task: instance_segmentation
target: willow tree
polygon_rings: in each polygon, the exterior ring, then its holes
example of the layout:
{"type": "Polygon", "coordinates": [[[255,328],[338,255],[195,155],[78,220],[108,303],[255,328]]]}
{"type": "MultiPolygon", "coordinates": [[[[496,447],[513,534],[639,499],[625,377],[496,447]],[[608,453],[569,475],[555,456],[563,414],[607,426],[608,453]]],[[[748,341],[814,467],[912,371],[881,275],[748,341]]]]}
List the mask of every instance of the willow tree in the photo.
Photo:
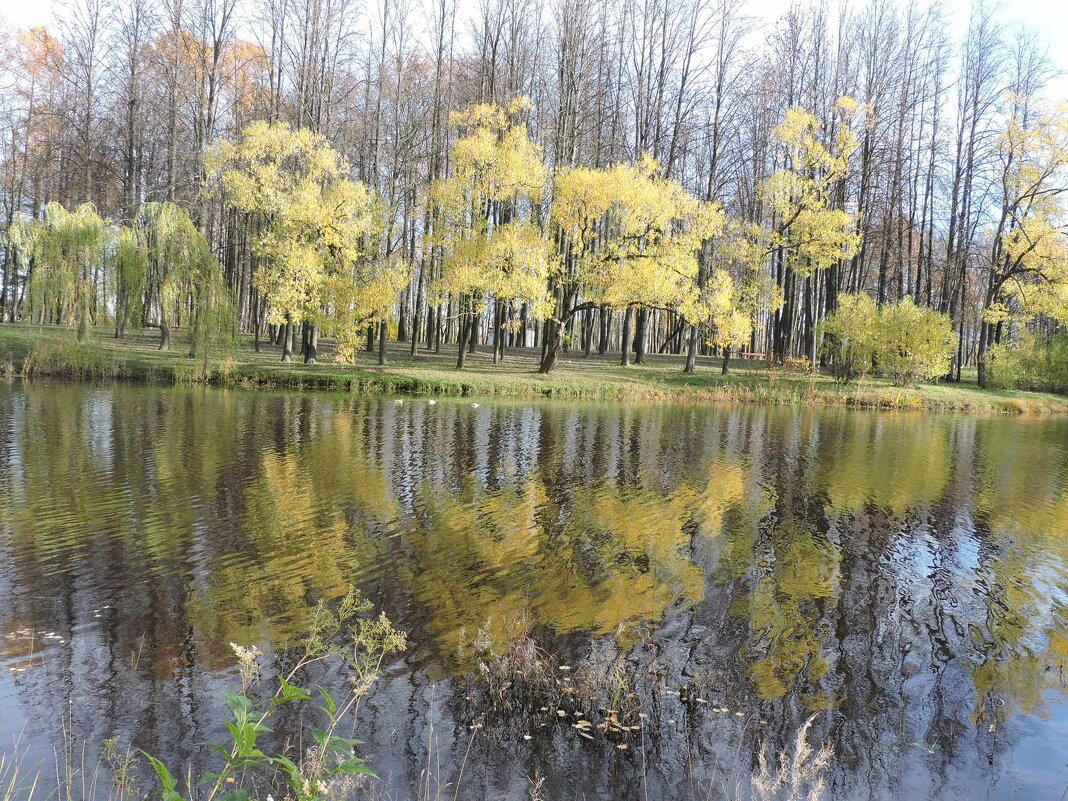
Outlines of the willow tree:
{"type": "Polygon", "coordinates": [[[122,338],[135,310],[141,306],[148,279],[148,259],[145,247],[137,227],[121,226],[115,239],[114,260],[115,292],[115,338],[122,338]]]}
{"type": "Polygon", "coordinates": [[[402,264],[370,260],[367,246],[373,231],[375,204],[373,195],[363,183],[349,179],[349,163],[319,134],[280,123],[260,122],[249,124],[235,143],[224,141],[206,152],[205,164],[208,174],[217,177],[231,206],[259,217],[263,222],[261,235],[253,242],[253,250],[261,261],[252,282],[266,300],[266,320],[285,327],[282,362],[292,361],[294,326],[304,325],[305,362],[316,361],[318,332],[324,328],[339,338],[338,358],[353,359],[358,328],[373,317],[387,315],[404,279],[402,264]]]}
{"type": "Polygon", "coordinates": [[[75,325],[79,342],[86,341],[92,316],[98,309],[96,294],[104,275],[111,233],[107,224],[92,204],[82,204],[71,212],[58,203],[48,203],[42,219],[32,224],[30,247],[33,269],[29,291],[30,319],[75,325]]]}
{"type": "Polygon", "coordinates": [[[525,125],[520,121],[530,102],[521,97],[505,108],[490,104],[476,105],[452,115],[451,121],[461,134],[453,146],[449,177],[436,180],[430,188],[430,201],[440,224],[435,228],[438,243],[444,254],[440,276],[433,288],[439,298],[448,292],[459,299],[461,317],[457,367],[463,368],[468,347],[473,346],[478,316],[484,309],[488,296],[494,297],[496,305],[494,328],[495,362],[502,351],[506,303],[525,303],[535,320],[544,318],[547,308],[545,288],[548,272],[548,246],[531,217],[544,189],[545,171],[540,148],[530,140],[525,125]]]}
{"type": "MultiPolygon", "coordinates": [[[[187,310],[192,319],[186,319],[191,331],[191,355],[196,355],[198,337],[202,337],[205,332],[201,315],[207,315],[220,300],[218,266],[207,241],[185,209],[172,202],[152,202],[141,205],[136,222],[139,240],[146,266],[146,280],[152,302],[157,306],[161,350],[170,349],[172,328],[182,322],[181,313],[187,310]]],[[[128,269],[136,270],[137,266],[131,253],[128,269]]]]}
{"type": "MultiPolygon", "coordinates": [[[[33,243],[35,223],[20,216],[13,218],[0,237],[0,242],[4,249],[4,265],[5,275],[8,270],[17,278],[21,270],[27,277],[32,273],[33,243]]],[[[21,299],[13,292],[10,315],[6,317],[6,310],[0,302],[0,323],[7,321],[14,322],[17,318],[21,299]]],[[[30,313],[26,319],[33,319],[30,313]]]]}
{"type": "Polygon", "coordinates": [[[699,280],[700,265],[698,253],[703,243],[721,232],[724,217],[718,204],[696,199],[678,182],[660,177],[660,166],[648,154],[635,163],[599,169],[577,167],[562,171],[555,180],[551,216],[557,240],[557,257],[553,279],[556,287],[555,314],[550,320],[540,372],[547,373],[553,368],[563,343],[563,331],[573,316],[584,309],[606,306],[624,310],[622,364],[629,364],[629,344],[634,308],[669,308],[695,315],[698,309],[708,310],[710,297],[702,291],[699,280]]]}
{"type": "Polygon", "coordinates": [[[980,386],[987,386],[987,351],[1002,341],[1004,324],[1013,312],[1024,322],[1040,314],[1068,325],[1068,211],[1062,198],[1068,191],[1068,106],[1051,113],[1029,113],[1027,98],[1010,97],[1011,111],[1004,130],[998,139],[1000,215],[992,235],[977,353],[978,381],[980,386]]]}

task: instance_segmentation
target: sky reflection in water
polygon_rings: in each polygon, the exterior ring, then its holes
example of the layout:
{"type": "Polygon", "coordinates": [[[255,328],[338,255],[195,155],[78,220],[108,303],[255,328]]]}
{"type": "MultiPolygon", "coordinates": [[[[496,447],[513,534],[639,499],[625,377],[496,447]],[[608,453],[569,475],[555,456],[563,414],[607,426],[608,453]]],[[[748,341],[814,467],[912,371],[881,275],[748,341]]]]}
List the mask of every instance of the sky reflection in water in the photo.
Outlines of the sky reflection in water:
{"type": "MultiPolygon", "coordinates": [[[[412,649],[392,666],[363,711],[359,731],[374,767],[402,798],[417,793],[429,743],[443,779],[456,778],[479,710],[469,704],[461,677],[473,670],[470,642],[481,627],[503,644],[525,616],[539,641],[565,661],[617,657],[628,666],[648,712],[649,797],[699,797],[744,785],[761,743],[780,749],[809,713],[821,711],[813,730],[836,748],[831,778],[833,798],[1058,798],[1068,785],[1068,684],[1068,421],[718,407],[498,404],[293,395],[179,388],[101,387],[37,383],[0,387],[0,613],[0,750],[20,731],[32,754],[43,758],[60,740],[61,715],[70,708],[76,736],[91,747],[113,735],[176,761],[198,758],[194,744],[219,735],[219,689],[235,679],[230,641],[277,649],[299,637],[309,608],[355,583],[409,635],[412,649]],[[685,706],[669,692],[698,679],[710,703],[685,706]]],[[[546,798],[621,798],[643,794],[640,754],[578,739],[568,726],[537,727],[519,718],[495,721],[476,736],[463,777],[462,798],[525,798],[532,773],[545,776],[546,798]]]]}

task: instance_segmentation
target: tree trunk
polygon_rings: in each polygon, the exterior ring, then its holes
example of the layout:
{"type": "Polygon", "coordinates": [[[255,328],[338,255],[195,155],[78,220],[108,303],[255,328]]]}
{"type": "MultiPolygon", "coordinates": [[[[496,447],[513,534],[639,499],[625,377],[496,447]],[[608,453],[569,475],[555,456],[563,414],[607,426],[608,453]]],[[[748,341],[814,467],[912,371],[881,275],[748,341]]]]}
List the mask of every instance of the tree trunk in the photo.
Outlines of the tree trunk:
{"type": "Polygon", "coordinates": [[[647,346],[649,323],[649,311],[642,307],[637,316],[637,327],[635,339],[635,364],[644,364],[647,346]]]}
{"type": "Polygon", "coordinates": [[[603,356],[607,353],[611,322],[611,310],[604,306],[601,306],[599,311],[600,329],[600,334],[598,348],[598,353],[603,356]]]}
{"type": "Polygon", "coordinates": [[[543,341],[544,345],[542,358],[539,368],[539,373],[543,374],[547,374],[552,370],[556,363],[558,355],[562,346],[562,341],[563,323],[552,321],[544,337],[543,341]]]}
{"type": "Polygon", "coordinates": [[[254,352],[260,353],[260,342],[262,321],[261,304],[257,295],[254,300],[253,313],[254,339],[254,352]]]}
{"type": "Polygon", "coordinates": [[[388,335],[388,323],[385,319],[379,322],[378,360],[380,366],[385,365],[387,361],[386,356],[386,347],[388,335]]]}
{"type": "Polygon", "coordinates": [[[684,369],[684,373],[695,373],[698,338],[698,327],[691,324],[687,345],[687,351],[684,369]]]}
{"type": "Polygon", "coordinates": [[[621,366],[627,367],[630,363],[631,333],[633,314],[633,307],[628,306],[625,311],[622,330],[621,357],[621,366]]]}
{"type": "Polygon", "coordinates": [[[304,360],[304,364],[315,364],[317,359],[317,351],[318,331],[317,326],[307,323],[304,360]]]}
{"type": "Polygon", "coordinates": [[[282,363],[291,363],[292,359],[294,336],[292,317],[287,313],[285,324],[283,328],[282,359],[282,363]]]}
{"type": "MultiPolygon", "coordinates": [[[[461,311],[458,327],[458,346],[457,369],[464,369],[467,350],[466,346],[469,335],[469,329],[474,325],[469,311],[461,311]]],[[[460,301],[461,308],[463,308],[463,300],[460,301]]]]}
{"type": "Polygon", "coordinates": [[[990,324],[981,321],[980,326],[980,334],[977,351],[977,380],[979,388],[987,388],[988,383],[987,376],[986,354],[988,349],[990,338],[990,324]]]}

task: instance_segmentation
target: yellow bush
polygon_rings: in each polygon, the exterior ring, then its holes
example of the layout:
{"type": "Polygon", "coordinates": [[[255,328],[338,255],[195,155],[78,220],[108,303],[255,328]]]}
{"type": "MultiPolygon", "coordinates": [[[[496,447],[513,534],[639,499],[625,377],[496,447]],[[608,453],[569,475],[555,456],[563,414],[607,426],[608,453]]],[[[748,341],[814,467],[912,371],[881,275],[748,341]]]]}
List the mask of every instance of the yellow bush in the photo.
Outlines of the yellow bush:
{"type": "Polygon", "coordinates": [[[878,313],[876,356],[878,369],[900,387],[943,376],[948,372],[957,340],[950,318],[932,309],[918,307],[908,297],[897,304],[883,307],[878,313]]]}
{"type": "Polygon", "coordinates": [[[841,295],[838,309],[826,318],[821,329],[825,336],[824,349],[832,358],[834,376],[840,383],[846,383],[870,371],[873,366],[899,386],[906,386],[943,375],[948,371],[956,341],[950,318],[931,309],[917,307],[908,297],[897,304],[877,308],[874,301],[865,294],[841,295]]]}

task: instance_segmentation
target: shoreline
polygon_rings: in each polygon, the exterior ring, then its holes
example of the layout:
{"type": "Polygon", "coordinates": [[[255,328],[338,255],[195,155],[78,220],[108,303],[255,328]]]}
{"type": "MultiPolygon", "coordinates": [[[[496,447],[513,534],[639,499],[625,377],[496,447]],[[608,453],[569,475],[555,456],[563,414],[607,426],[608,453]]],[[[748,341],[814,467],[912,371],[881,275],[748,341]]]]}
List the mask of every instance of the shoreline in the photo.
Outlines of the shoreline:
{"type": "Polygon", "coordinates": [[[208,374],[185,355],[185,345],[178,340],[171,351],[159,351],[151,332],[136,331],[121,341],[95,330],[87,343],[78,344],[69,328],[0,323],[0,375],[32,379],[36,376],[85,380],[164,384],[194,383],[255,389],[401,395],[634,402],[732,403],[896,411],[905,410],[945,413],[1033,415],[1068,414],[1068,397],[1015,390],[982,390],[972,383],[895,387],[885,380],[868,378],[843,387],[828,377],[786,368],[769,368],[764,362],[733,361],[730,375],[721,376],[719,357],[699,358],[697,373],[684,374],[679,355],[651,356],[648,364],[620,367],[613,358],[567,353],[550,376],[536,373],[537,351],[529,348],[508,350],[503,364],[493,365],[489,349],[470,354],[466,369],[456,370],[454,346],[409,356],[409,343],[390,343],[386,366],[378,366],[376,354],[360,353],[356,366],[334,363],[329,341],[320,346],[321,359],[317,364],[281,363],[278,347],[264,344],[258,354],[244,338],[231,354],[211,364],[208,374]]]}

